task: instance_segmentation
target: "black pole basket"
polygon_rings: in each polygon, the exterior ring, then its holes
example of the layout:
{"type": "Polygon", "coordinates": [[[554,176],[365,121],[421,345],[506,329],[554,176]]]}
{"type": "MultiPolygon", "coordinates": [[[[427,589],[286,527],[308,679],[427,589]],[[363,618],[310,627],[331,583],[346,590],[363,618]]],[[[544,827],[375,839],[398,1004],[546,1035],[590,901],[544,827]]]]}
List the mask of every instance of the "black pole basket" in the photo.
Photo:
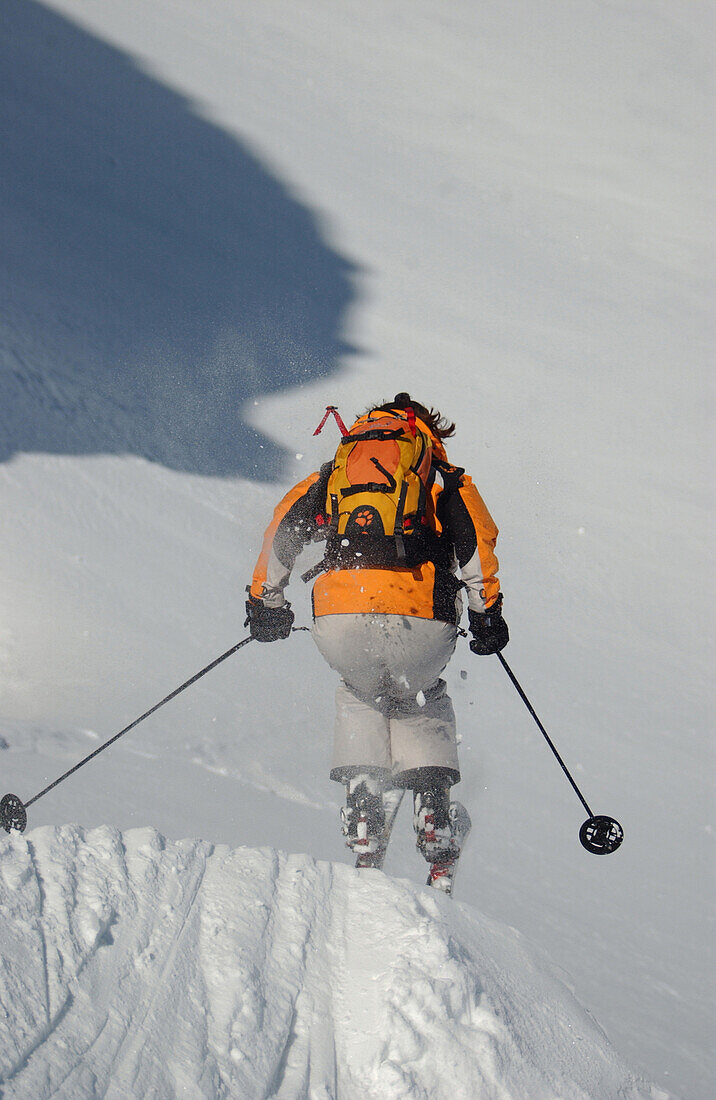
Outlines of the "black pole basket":
{"type": "Polygon", "coordinates": [[[614,819],[608,816],[598,815],[591,817],[582,824],[579,834],[580,842],[587,851],[594,854],[609,854],[614,852],[621,844],[624,838],[624,833],[620,824],[614,819]]]}
{"type": "Polygon", "coordinates": [[[24,804],[18,796],[8,793],[0,801],[0,824],[7,833],[14,829],[22,833],[25,829],[27,824],[27,816],[24,804]]]}

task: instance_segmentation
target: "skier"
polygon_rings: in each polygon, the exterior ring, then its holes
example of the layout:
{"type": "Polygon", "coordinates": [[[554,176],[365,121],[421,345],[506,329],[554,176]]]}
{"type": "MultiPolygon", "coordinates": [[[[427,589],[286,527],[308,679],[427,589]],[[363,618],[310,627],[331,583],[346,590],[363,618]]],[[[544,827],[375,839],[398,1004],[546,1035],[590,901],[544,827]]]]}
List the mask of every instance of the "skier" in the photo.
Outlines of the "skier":
{"type": "Polygon", "coordinates": [[[449,464],[443,442],[456,428],[438,412],[401,393],[391,402],[374,406],[348,430],[331,406],[343,436],[335,458],[292,489],[275,509],[248,589],[247,622],[252,638],[264,643],[289,637],[295,617],[283,594],[298,554],[310,540],[326,537],[326,556],[304,579],[316,578],[312,593],[314,642],[329,665],[339,673],[331,778],[345,785],[346,803],[341,812],[343,833],[360,866],[382,866],[393,817],[405,788],[413,791],[417,846],[430,865],[428,883],[449,893],[462,839],[470,820],[461,804],[450,801],[450,790],[460,779],[453,706],[440,676],[454,652],[465,589],[473,653],[498,653],[508,642],[494,550],[498,531],[474,484],[464,470],[449,464]]]}

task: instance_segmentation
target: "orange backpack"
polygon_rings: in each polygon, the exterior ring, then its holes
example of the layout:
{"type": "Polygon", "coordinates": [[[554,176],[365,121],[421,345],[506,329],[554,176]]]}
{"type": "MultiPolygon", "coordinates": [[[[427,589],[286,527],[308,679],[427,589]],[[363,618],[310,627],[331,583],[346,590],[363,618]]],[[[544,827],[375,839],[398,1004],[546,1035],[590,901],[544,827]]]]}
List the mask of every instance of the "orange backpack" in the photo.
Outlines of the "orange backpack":
{"type": "Polygon", "coordinates": [[[387,412],[376,410],[359,418],[343,437],[336,453],[327,486],[325,513],[329,546],[328,559],[344,565],[414,565],[429,559],[428,544],[436,529],[432,498],[429,489],[432,482],[432,439],[426,427],[417,421],[412,409],[387,412]]]}

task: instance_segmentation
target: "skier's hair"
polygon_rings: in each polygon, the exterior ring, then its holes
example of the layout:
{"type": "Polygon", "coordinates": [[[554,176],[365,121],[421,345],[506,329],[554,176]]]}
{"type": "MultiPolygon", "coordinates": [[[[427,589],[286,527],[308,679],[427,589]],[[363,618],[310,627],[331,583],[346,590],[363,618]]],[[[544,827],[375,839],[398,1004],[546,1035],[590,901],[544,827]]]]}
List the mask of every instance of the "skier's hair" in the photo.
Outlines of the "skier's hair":
{"type": "Polygon", "coordinates": [[[369,407],[368,412],[380,411],[389,412],[396,409],[405,410],[411,406],[415,413],[430,429],[437,438],[441,440],[453,436],[456,429],[455,423],[450,421],[437,410],[426,406],[412,399],[408,393],[402,392],[397,394],[393,400],[369,407]]]}

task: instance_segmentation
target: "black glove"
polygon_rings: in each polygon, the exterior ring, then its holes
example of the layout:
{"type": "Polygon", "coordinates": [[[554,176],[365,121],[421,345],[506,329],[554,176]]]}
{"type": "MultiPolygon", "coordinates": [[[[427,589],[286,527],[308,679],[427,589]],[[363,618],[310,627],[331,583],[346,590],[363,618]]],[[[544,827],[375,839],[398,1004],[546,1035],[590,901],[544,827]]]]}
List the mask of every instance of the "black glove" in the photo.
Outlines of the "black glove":
{"type": "Polygon", "coordinates": [[[288,602],[277,608],[266,607],[262,600],[250,595],[246,605],[247,618],[244,625],[249,627],[251,638],[260,642],[269,642],[289,637],[295,617],[288,602]]]}
{"type": "Polygon", "coordinates": [[[481,655],[495,654],[503,649],[509,641],[509,633],[507,625],[502,616],[502,593],[494,604],[482,614],[469,609],[469,624],[473,639],[469,644],[472,652],[481,655]]]}

